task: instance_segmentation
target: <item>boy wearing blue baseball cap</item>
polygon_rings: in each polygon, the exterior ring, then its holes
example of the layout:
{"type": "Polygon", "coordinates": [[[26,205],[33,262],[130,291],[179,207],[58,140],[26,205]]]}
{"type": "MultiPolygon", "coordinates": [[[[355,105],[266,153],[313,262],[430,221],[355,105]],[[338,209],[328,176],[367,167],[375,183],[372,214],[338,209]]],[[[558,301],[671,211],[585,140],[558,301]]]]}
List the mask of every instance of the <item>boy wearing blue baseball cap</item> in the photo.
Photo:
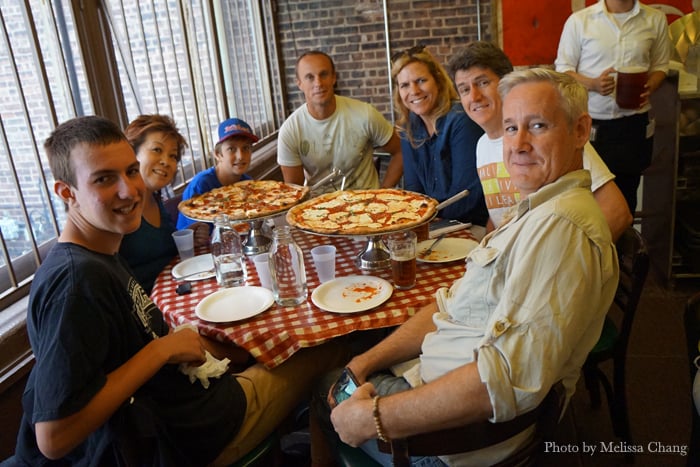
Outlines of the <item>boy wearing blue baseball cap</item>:
{"type": "MultiPolygon", "coordinates": [[[[250,165],[252,153],[252,144],[260,140],[245,121],[237,118],[230,118],[219,124],[218,131],[219,138],[214,148],[215,165],[197,174],[185,189],[182,200],[185,200],[217,188],[235,183],[239,181],[252,179],[244,173],[250,165]]],[[[177,228],[182,229],[195,222],[180,213],[178,217],[177,228]]]]}

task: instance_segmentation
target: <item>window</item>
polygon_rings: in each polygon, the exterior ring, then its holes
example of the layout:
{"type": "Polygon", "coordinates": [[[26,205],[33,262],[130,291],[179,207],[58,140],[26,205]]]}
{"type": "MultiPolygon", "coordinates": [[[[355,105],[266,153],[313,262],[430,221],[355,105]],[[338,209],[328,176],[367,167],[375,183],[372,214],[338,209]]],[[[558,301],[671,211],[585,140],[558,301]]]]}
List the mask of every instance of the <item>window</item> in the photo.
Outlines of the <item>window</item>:
{"type": "Polygon", "coordinates": [[[0,311],[25,294],[33,274],[49,247],[56,239],[65,220],[64,204],[53,194],[53,181],[41,144],[58,123],[78,115],[101,114],[123,125],[141,113],[165,113],[174,118],[190,145],[183,159],[175,186],[183,185],[197,172],[211,165],[209,156],[214,144],[219,121],[232,115],[245,119],[262,139],[273,134],[280,127],[283,103],[270,89],[281,88],[271,21],[270,3],[250,0],[228,0],[213,2],[205,0],[106,0],[87,2],[65,0],[16,2],[12,0],[0,0],[0,85],[3,89],[0,112],[0,311]]]}

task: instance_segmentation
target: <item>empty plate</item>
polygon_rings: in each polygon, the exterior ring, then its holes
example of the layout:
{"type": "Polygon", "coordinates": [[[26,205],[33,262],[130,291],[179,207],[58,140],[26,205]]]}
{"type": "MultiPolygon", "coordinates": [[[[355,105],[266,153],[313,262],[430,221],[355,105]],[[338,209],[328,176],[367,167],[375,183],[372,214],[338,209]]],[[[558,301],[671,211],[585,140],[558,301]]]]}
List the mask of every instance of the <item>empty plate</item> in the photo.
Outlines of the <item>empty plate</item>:
{"type": "Polygon", "coordinates": [[[229,288],[220,290],[208,296],[199,302],[195,309],[195,313],[198,318],[206,321],[220,323],[237,321],[246,319],[261,313],[268,309],[274,302],[272,292],[266,288],[254,286],[242,286],[229,288]]]}
{"type": "Polygon", "coordinates": [[[193,281],[207,279],[215,276],[213,259],[211,254],[202,254],[180,262],[174,266],[171,272],[172,276],[177,280],[184,277],[184,280],[193,281]]]}

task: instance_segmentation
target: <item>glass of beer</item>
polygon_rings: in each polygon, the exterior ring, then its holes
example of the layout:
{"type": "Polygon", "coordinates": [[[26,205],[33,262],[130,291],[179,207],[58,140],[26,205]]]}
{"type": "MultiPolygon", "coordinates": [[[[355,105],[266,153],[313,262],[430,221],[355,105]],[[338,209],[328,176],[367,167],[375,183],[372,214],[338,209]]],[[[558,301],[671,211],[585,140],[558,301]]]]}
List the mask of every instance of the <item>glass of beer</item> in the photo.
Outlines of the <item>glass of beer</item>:
{"type": "Polygon", "coordinates": [[[412,231],[407,231],[388,235],[385,240],[390,253],[390,259],[392,270],[392,277],[395,288],[402,290],[411,288],[415,285],[416,275],[416,250],[417,240],[416,233],[412,231]]]}

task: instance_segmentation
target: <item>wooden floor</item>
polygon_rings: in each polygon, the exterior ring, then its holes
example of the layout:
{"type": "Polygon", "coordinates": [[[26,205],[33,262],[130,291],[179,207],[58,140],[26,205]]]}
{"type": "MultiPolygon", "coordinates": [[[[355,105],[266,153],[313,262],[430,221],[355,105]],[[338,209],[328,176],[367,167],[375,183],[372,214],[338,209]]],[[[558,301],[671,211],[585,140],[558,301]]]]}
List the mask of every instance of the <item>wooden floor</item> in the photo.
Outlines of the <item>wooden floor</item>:
{"type": "MultiPolygon", "coordinates": [[[[688,459],[680,453],[659,453],[660,450],[680,450],[689,444],[691,399],[691,389],[683,321],[684,306],[688,297],[700,290],[700,280],[677,281],[672,288],[661,287],[650,273],[636,316],[628,350],[627,382],[631,432],[634,449],[643,451],[632,456],[636,467],[685,467],[688,459]]],[[[620,447],[620,440],[614,436],[604,396],[602,408],[592,410],[587,392],[581,379],[569,410],[562,425],[561,438],[562,449],[579,450],[574,454],[548,454],[547,465],[556,466],[608,467],[626,464],[625,455],[601,451],[602,447],[620,447]]],[[[612,366],[605,368],[606,374],[611,375],[612,366]]]]}

